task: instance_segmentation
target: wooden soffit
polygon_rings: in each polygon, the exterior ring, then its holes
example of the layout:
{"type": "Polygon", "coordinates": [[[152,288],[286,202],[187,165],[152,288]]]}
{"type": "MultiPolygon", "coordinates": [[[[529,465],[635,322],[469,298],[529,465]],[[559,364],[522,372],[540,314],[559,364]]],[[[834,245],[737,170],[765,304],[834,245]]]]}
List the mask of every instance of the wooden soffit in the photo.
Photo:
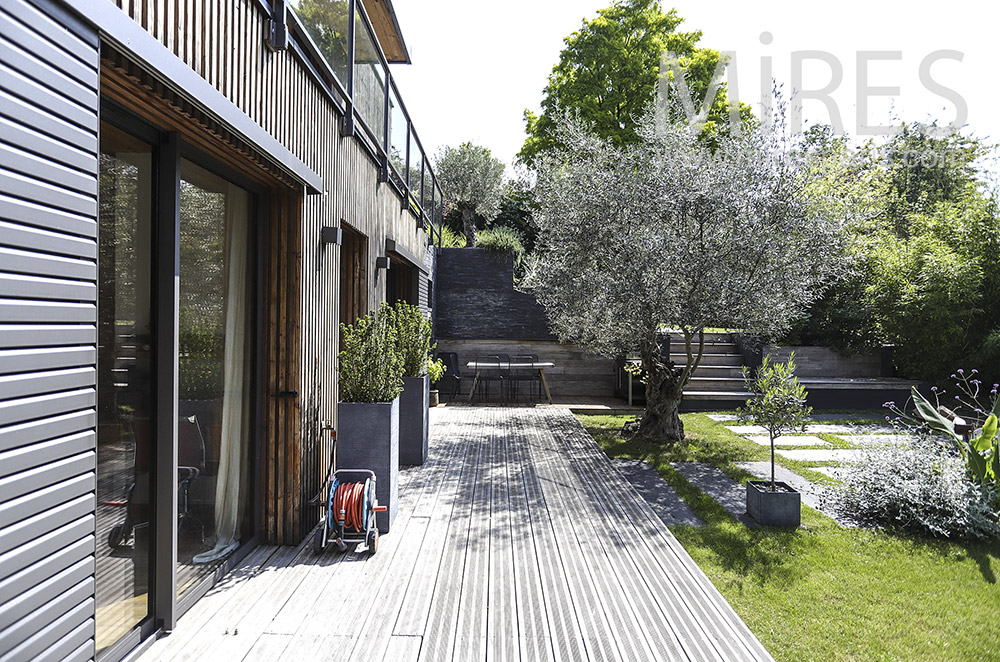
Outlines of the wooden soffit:
{"type": "Polygon", "coordinates": [[[388,62],[409,64],[411,61],[398,22],[391,0],[363,0],[364,6],[383,52],[388,62]]]}

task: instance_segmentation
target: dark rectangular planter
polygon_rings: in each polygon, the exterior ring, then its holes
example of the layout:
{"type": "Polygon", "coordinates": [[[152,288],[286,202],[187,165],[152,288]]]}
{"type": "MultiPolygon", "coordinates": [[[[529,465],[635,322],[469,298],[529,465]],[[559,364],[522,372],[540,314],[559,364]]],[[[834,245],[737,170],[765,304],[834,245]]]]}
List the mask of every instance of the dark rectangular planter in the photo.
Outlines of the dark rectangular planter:
{"type": "Polygon", "coordinates": [[[769,491],[770,481],[748,481],[746,487],[746,504],[747,514],[758,523],[765,526],[792,527],[799,527],[801,519],[801,494],[783,482],[775,481],[779,491],[773,492],[769,491]]]}
{"type": "Polygon", "coordinates": [[[400,401],[399,397],[390,403],[356,403],[338,402],[337,469],[368,469],[376,473],[376,496],[379,504],[387,507],[387,511],[376,513],[379,533],[388,533],[396,515],[398,498],[399,454],[399,423],[400,401]]]}
{"type": "Polygon", "coordinates": [[[422,465],[426,460],[428,451],[429,379],[426,375],[421,377],[403,377],[404,389],[400,397],[399,464],[404,465],[422,465]]]}

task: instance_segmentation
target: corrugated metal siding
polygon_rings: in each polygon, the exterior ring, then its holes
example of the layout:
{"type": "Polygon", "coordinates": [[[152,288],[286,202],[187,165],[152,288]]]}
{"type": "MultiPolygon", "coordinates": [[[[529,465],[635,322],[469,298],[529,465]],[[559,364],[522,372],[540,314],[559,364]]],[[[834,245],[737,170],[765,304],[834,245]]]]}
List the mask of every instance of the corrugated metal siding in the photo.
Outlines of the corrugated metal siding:
{"type": "Polygon", "coordinates": [[[97,34],[59,15],[41,1],[3,0],[0,4],[0,211],[0,597],[0,661],[86,659],[94,655],[94,536],[96,388],[97,194],[99,55],[97,34]]]}

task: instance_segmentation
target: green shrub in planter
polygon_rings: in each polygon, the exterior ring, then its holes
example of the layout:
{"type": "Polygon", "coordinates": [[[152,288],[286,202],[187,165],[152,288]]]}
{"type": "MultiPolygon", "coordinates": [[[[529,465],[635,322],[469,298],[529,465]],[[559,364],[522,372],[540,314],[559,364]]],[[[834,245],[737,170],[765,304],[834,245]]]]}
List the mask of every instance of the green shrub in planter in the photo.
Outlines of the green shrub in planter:
{"type": "Polygon", "coordinates": [[[428,358],[432,349],[431,340],[432,329],[430,319],[423,314],[418,307],[402,301],[397,301],[391,310],[391,323],[394,329],[398,351],[402,364],[402,377],[420,377],[427,374],[427,368],[428,358]]]}
{"type": "Polygon", "coordinates": [[[398,349],[397,335],[392,308],[384,302],[378,309],[370,312],[351,325],[341,324],[343,349],[339,354],[338,368],[340,400],[346,402],[377,403],[394,401],[403,390],[402,378],[404,367],[403,358],[398,349]]]}

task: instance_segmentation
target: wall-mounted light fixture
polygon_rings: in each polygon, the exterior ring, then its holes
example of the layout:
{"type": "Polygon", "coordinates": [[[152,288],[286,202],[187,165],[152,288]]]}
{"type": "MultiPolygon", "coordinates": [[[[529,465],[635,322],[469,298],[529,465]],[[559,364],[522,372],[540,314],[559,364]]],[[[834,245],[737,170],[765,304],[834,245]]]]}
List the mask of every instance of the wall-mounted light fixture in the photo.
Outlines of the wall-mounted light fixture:
{"type": "Polygon", "coordinates": [[[390,260],[388,256],[376,257],[376,270],[390,270],[390,260]]]}
{"type": "Polygon", "coordinates": [[[324,245],[331,244],[340,245],[342,242],[342,229],[339,227],[321,227],[321,243],[324,245]]]}

